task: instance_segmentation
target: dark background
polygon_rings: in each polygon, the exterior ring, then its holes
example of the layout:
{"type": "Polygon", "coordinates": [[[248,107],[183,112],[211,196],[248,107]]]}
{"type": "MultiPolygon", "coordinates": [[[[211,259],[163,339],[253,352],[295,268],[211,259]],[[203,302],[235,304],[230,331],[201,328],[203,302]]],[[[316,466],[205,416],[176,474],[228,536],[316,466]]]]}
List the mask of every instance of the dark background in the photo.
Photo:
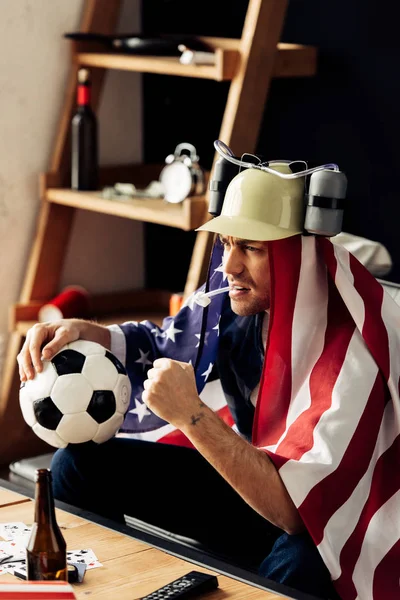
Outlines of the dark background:
{"type": "MultiPolygon", "coordinates": [[[[400,13],[398,3],[375,0],[290,0],[281,41],[314,45],[319,49],[317,76],[312,78],[274,79],[271,84],[256,152],[266,159],[303,159],[313,166],[330,162],[337,163],[349,180],[343,227],[344,231],[379,241],[387,247],[393,259],[393,270],[385,278],[400,283],[400,203],[398,177],[400,132],[399,121],[400,105],[400,49],[398,27],[400,13]]],[[[144,74],[144,156],[146,162],[161,162],[182,142],[190,142],[196,146],[202,166],[210,170],[214,153],[213,143],[218,136],[229,84],[198,79],[144,74]]],[[[248,2],[241,0],[203,0],[199,2],[184,0],[145,0],[142,4],[142,29],[144,33],[194,34],[224,37],[240,37],[248,2]]],[[[173,291],[183,290],[196,233],[146,223],[146,287],[159,287],[173,291]]]]}

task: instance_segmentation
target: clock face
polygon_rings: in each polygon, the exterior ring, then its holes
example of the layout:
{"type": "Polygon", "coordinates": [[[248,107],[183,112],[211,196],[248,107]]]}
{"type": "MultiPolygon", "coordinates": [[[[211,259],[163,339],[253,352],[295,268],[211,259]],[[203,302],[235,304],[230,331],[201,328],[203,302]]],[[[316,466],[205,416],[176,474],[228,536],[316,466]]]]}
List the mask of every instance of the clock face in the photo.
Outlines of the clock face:
{"type": "Polygon", "coordinates": [[[160,175],[160,180],[164,189],[164,196],[165,200],[171,203],[177,203],[181,202],[188,197],[192,188],[192,177],[189,168],[181,162],[177,161],[164,167],[160,175]]]}

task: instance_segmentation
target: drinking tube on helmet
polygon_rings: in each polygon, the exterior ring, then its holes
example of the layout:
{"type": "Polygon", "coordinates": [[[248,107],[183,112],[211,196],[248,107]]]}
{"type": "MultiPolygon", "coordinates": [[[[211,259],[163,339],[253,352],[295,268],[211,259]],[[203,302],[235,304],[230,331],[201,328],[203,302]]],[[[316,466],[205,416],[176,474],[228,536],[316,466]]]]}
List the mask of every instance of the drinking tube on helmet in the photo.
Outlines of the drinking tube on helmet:
{"type": "Polygon", "coordinates": [[[208,292],[199,292],[196,294],[194,299],[196,303],[197,304],[203,307],[205,307],[209,305],[211,301],[210,298],[219,294],[227,292],[231,289],[228,285],[227,287],[221,288],[208,292]]]}
{"type": "MultiPolygon", "coordinates": [[[[335,171],[339,171],[338,165],[331,163],[297,172],[287,173],[278,172],[263,163],[256,164],[244,161],[234,156],[229,147],[220,140],[215,140],[214,146],[218,153],[226,160],[242,168],[248,168],[259,169],[285,179],[294,179],[307,176],[315,172],[327,169],[331,169],[335,171]]],[[[292,163],[299,161],[288,161],[280,160],[278,161],[271,161],[271,164],[276,163],[287,163],[288,167],[292,163]]]]}

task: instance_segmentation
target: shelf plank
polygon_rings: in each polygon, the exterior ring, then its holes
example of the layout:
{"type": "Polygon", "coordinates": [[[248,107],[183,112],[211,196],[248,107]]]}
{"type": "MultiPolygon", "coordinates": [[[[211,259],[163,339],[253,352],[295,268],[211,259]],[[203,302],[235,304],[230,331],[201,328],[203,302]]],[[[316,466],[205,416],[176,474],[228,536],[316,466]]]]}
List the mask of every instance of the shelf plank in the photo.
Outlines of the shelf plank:
{"type": "MultiPolygon", "coordinates": [[[[181,64],[178,57],[165,57],[145,56],[110,53],[86,52],[78,52],[75,56],[75,61],[82,66],[132,71],[146,73],[164,74],[216,80],[221,81],[233,79],[240,60],[239,40],[232,39],[222,47],[215,47],[215,65],[190,65],[181,64]]],[[[273,74],[273,77],[293,77],[312,76],[316,74],[317,52],[315,47],[296,44],[278,43],[273,74]]],[[[218,38],[204,38],[204,40],[211,39],[215,40],[215,46],[218,42],[218,38]]]]}
{"type": "Polygon", "coordinates": [[[178,57],[170,57],[136,56],[120,54],[94,53],[81,53],[77,55],[76,59],[79,65],[109,69],[125,70],[146,73],[164,74],[179,76],[194,77],[219,81],[228,80],[232,78],[238,55],[236,51],[216,51],[216,65],[185,65],[180,63],[178,57]]]}
{"type": "Polygon", "coordinates": [[[185,199],[182,203],[176,204],[167,203],[163,199],[145,198],[130,198],[114,200],[105,199],[97,192],[84,192],[61,188],[48,188],[45,193],[45,198],[48,202],[96,212],[174,227],[187,231],[197,228],[204,222],[206,199],[204,195],[195,196],[185,199]]]}
{"type": "MultiPolygon", "coordinates": [[[[170,314],[170,306],[171,292],[163,289],[135,289],[89,295],[89,318],[103,324],[107,325],[129,321],[139,321],[148,320],[161,325],[164,318],[170,314]]],[[[44,299],[21,303],[17,303],[10,307],[10,331],[16,331],[21,335],[25,336],[29,328],[39,321],[39,308],[50,299],[44,299]]]]}
{"type": "Polygon", "coordinates": [[[316,47],[296,44],[283,43],[279,43],[274,66],[274,70],[272,76],[276,78],[303,77],[312,77],[316,75],[317,69],[317,63],[318,53],[316,47]]]}
{"type": "MultiPolygon", "coordinates": [[[[97,319],[98,322],[104,325],[121,324],[125,322],[135,321],[139,322],[147,320],[161,327],[163,319],[167,316],[166,312],[152,312],[146,311],[140,312],[136,312],[122,313],[113,313],[97,319]]],[[[15,329],[20,335],[25,336],[30,328],[37,323],[37,319],[32,321],[18,321],[15,325],[15,329]]],[[[94,317],[92,320],[96,321],[94,317]]]]}

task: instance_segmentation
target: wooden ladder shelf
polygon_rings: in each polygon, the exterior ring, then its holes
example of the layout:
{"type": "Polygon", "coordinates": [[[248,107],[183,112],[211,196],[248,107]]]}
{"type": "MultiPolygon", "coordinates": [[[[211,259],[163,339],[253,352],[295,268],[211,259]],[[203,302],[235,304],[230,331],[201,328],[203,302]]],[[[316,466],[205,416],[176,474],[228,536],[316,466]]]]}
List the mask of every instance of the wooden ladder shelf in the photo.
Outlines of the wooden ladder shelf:
{"type": "MultiPolygon", "coordinates": [[[[250,0],[240,39],[202,37],[215,51],[215,65],[184,65],[176,58],[99,53],[87,44],[72,42],[71,70],[56,139],[48,173],[41,176],[41,204],[36,233],[19,301],[10,311],[10,336],[4,368],[0,404],[0,453],[2,466],[18,458],[32,456],[49,450],[49,446],[36,437],[23,420],[18,403],[19,378],[16,358],[24,341],[27,331],[37,319],[40,306],[58,294],[63,264],[76,210],[86,210],[179,228],[185,231],[193,230],[210,218],[208,211],[208,194],[188,198],[179,205],[168,205],[159,199],[136,199],[121,202],[107,200],[95,192],[77,192],[69,188],[70,156],[70,124],[75,105],[77,71],[82,66],[92,67],[93,107],[97,108],[107,69],[115,69],[226,81],[231,81],[219,136],[237,154],[255,151],[271,79],[275,77],[311,77],[316,73],[317,53],[315,48],[301,45],[279,43],[287,8],[288,0],[250,0]]],[[[129,291],[93,297],[93,307],[99,321],[106,323],[148,319],[158,323],[168,314],[170,293],[164,291],[129,291]]],[[[121,0],[86,0],[80,31],[112,34],[115,30],[121,6],[121,0]]],[[[197,232],[184,292],[187,297],[204,281],[213,239],[207,232],[197,232]]],[[[100,186],[112,185],[117,181],[131,181],[138,185],[145,185],[159,174],[163,165],[124,165],[120,167],[105,167],[100,170],[100,186]]]]}

